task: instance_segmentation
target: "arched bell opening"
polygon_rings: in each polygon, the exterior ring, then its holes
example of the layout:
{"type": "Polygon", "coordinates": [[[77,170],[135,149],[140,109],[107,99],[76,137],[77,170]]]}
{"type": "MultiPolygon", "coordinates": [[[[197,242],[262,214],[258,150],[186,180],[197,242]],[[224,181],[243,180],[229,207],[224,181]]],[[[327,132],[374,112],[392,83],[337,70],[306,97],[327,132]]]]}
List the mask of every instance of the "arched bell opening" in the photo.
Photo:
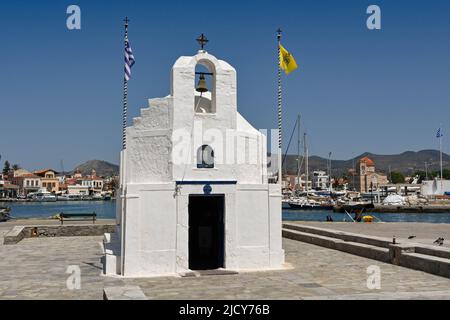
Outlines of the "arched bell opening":
{"type": "Polygon", "coordinates": [[[216,112],[215,103],[215,74],[213,65],[208,61],[201,61],[196,65],[195,72],[195,104],[194,109],[196,113],[202,114],[210,114],[216,112]]]}

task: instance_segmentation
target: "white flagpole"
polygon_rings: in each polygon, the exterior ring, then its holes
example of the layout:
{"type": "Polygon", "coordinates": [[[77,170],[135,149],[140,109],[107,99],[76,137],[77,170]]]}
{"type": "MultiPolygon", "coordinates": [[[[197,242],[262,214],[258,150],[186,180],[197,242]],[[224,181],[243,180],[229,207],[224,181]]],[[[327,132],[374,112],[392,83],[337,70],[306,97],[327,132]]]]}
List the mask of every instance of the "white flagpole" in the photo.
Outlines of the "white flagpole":
{"type": "Polygon", "coordinates": [[[282,187],[282,91],[281,72],[280,55],[281,33],[282,33],[281,29],[277,29],[278,51],[278,57],[277,55],[278,63],[278,132],[279,143],[278,148],[278,182],[282,187]]]}
{"type": "MultiPolygon", "coordinates": [[[[124,155],[126,147],[126,133],[127,121],[128,87],[128,82],[124,73],[123,101],[122,126],[122,144],[121,161],[120,184],[120,188],[121,192],[120,197],[121,204],[120,221],[120,228],[121,232],[120,239],[121,244],[120,265],[120,273],[123,277],[125,274],[124,270],[125,260],[125,209],[125,201],[124,178],[124,173],[125,159],[124,155]]],[[[129,20],[127,16],[124,21],[125,34],[124,39],[124,43],[125,51],[128,43],[128,28],[129,20]]]]}

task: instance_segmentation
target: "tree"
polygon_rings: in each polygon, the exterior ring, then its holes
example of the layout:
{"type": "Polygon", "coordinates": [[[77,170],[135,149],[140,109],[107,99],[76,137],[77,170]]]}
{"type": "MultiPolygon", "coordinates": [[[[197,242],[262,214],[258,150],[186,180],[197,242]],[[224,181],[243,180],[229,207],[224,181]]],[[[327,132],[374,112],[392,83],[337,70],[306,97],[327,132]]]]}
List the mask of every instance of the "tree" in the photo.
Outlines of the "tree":
{"type": "MultiPolygon", "coordinates": [[[[443,177],[444,179],[449,180],[450,178],[450,169],[443,169],[443,177]]],[[[435,171],[431,174],[432,178],[440,178],[441,173],[439,172],[441,171],[435,171]]]]}
{"type": "Polygon", "coordinates": [[[402,173],[394,171],[391,174],[391,183],[396,184],[406,183],[405,182],[405,177],[402,173]]]}
{"type": "Polygon", "coordinates": [[[6,160],[4,164],[3,173],[4,176],[7,176],[9,173],[11,169],[10,164],[8,160],[6,160]]]}
{"type": "Polygon", "coordinates": [[[15,171],[21,169],[21,168],[18,164],[14,164],[12,167],[13,170],[15,171]]]}
{"type": "Polygon", "coordinates": [[[450,169],[443,169],[443,178],[447,180],[450,180],[450,169]]]}

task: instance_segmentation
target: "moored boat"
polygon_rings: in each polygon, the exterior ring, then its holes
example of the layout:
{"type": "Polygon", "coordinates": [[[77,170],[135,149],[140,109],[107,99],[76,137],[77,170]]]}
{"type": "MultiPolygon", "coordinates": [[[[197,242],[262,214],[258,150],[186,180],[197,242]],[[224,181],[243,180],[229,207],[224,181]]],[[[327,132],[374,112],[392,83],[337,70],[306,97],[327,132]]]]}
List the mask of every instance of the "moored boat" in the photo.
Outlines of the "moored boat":
{"type": "Polygon", "coordinates": [[[9,207],[0,207],[0,221],[6,221],[11,219],[11,216],[9,215],[10,209],[9,207]]]}
{"type": "Polygon", "coordinates": [[[302,210],[333,210],[334,206],[331,202],[321,202],[314,200],[306,198],[301,198],[297,199],[293,199],[290,201],[288,203],[291,209],[302,210]]]}
{"type": "Polygon", "coordinates": [[[33,197],[34,200],[40,202],[55,202],[57,201],[57,197],[56,196],[45,189],[42,189],[38,191],[33,197]]]}

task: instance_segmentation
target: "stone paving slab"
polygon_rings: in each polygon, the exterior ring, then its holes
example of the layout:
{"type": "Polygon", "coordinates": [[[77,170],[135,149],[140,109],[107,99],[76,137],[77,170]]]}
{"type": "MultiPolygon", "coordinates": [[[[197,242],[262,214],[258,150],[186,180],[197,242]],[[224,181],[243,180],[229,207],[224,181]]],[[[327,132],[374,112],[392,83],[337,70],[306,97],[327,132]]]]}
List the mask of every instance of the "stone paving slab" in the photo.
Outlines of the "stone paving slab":
{"type": "Polygon", "coordinates": [[[25,239],[15,246],[0,246],[0,299],[102,299],[103,287],[103,278],[100,274],[102,270],[101,260],[102,252],[100,245],[103,237],[78,237],[74,238],[53,238],[25,239]],[[81,273],[81,290],[70,290],[66,283],[71,274],[66,273],[69,266],[78,266],[81,273]]]}
{"type": "Polygon", "coordinates": [[[444,298],[450,296],[450,279],[379,262],[372,260],[287,239],[283,240],[287,261],[294,268],[286,270],[244,273],[217,276],[213,275],[197,277],[171,277],[144,279],[126,279],[105,277],[101,275],[102,267],[101,260],[103,255],[101,245],[102,237],[75,237],[71,238],[50,238],[26,239],[14,246],[0,246],[0,299],[103,299],[103,288],[108,287],[134,286],[140,288],[148,299],[305,299],[333,299],[382,298],[409,297],[417,299],[444,298]],[[367,268],[370,264],[381,267],[381,290],[369,290],[366,285],[367,277],[367,268]],[[70,265],[79,266],[81,273],[81,290],[69,290],[66,283],[70,275],[65,272],[70,265]]]}
{"type": "Polygon", "coordinates": [[[117,287],[105,287],[104,290],[104,299],[107,300],[147,300],[146,296],[144,294],[140,288],[139,286],[121,286],[117,287]]]}
{"type": "Polygon", "coordinates": [[[286,251],[287,261],[295,267],[291,270],[245,273],[226,276],[212,276],[196,278],[178,278],[124,279],[125,283],[139,286],[149,299],[186,299],[190,300],[205,299],[300,299],[312,298],[335,299],[341,297],[354,298],[359,295],[371,297],[375,299],[390,299],[396,297],[397,293],[400,299],[406,297],[410,294],[414,297],[424,297],[428,295],[441,298],[450,296],[450,279],[440,277],[344,253],[290,240],[284,239],[284,247],[286,251]],[[367,268],[372,265],[379,266],[381,270],[381,290],[368,290],[367,285],[367,268]]]}

